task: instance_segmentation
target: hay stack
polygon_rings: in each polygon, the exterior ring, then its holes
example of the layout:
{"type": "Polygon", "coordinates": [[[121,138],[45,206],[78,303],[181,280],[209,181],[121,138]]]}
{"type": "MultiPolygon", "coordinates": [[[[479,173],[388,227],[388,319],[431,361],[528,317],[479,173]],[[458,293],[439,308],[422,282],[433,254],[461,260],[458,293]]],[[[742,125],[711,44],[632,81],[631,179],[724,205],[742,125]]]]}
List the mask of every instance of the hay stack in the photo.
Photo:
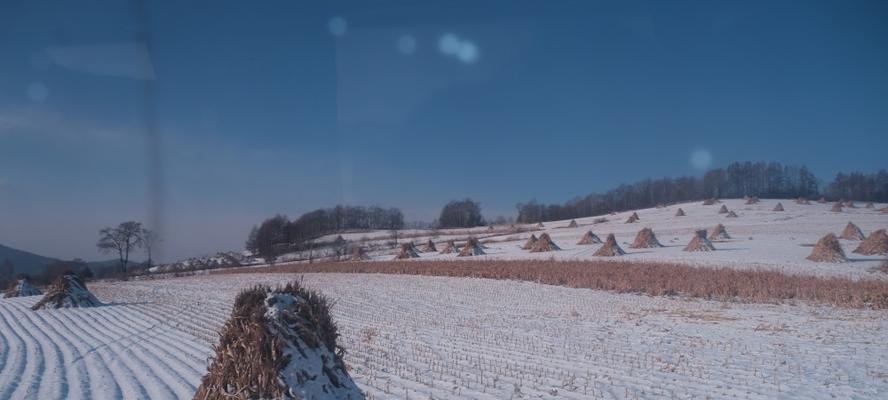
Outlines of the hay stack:
{"type": "Polygon", "coordinates": [[[544,222],[539,222],[537,225],[538,228],[543,228],[546,226],[542,223],[544,222]]]}
{"type": "Polygon", "coordinates": [[[342,358],[343,351],[337,344],[338,332],[329,311],[330,307],[328,300],[316,292],[308,290],[294,282],[274,290],[263,285],[242,291],[236,298],[231,316],[222,329],[218,344],[214,346],[215,354],[193,399],[364,399],[363,395],[349,375],[342,358]]]}
{"type": "Polygon", "coordinates": [[[774,207],[772,211],[779,212],[785,211],[783,205],[782,207],[782,203],[778,202],[775,207],[774,207]]]}
{"type": "Polygon", "coordinates": [[[615,237],[611,232],[607,237],[603,246],[596,251],[593,255],[594,256],[608,257],[619,256],[626,254],[624,250],[618,245],[615,239],[615,237]]]}
{"type": "Polygon", "coordinates": [[[536,242],[530,250],[530,252],[545,252],[561,250],[560,247],[555,244],[547,233],[543,233],[536,242]]]}
{"type": "Polygon", "coordinates": [[[823,196],[820,198],[819,198],[817,202],[821,204],[823,204],[827,203],[827,201],[825,197],[823,196]]]}
{"type": "Polygon", "coordinates": [[[571,220],[567,227],[568,228],[575,228],[579,226],[575,220],[571,220]]]}
{"type": "Polygon", "coordinates": [[[856,206],[853,201],[846,201],[844,205],[848,208],[856,208],[856,206]]]}
{"type": "Polygon", "coordinates": [[[729,212],[728,208],[723,204],[719,210],[718,213],[721,214],[725,214],[729,212]]]}
{"type": "Polygon", "coordinates": [[[577,243],[579,245],[585,245],[598,244],[602,243],[601,239],[590,230],[586,232],[583,236],[577,243]]]}
{"type": "Polygon", "coordinates": [[[752,196],[747,199],[745,203],[747,205],[751,205],[756,204],[760,202],[759,198],[756,196],[752,196]]]}
{"type": "Polygon", "coordinates": [[[707,252],[715,250],[714,246],[706,236],[707,232],[704,230],[697,230],[694,237],[689,243],[683,250],[689,252],[707,252]]]}
{"type": "Polygon", "coordinates": [[[636,236],[634,241],[629,247],[635,249],[642,248],[654,248],[663,247],[663,245],[657,240],[655,235],[651,229],[646,227],[639,231],[636,236]]]}
{"type": "Polygon", "coordinates": [[[728,218],[737,218],[738,216],[734,211],[730,211],[726,216],[728,218]]]}
{"type": "Polygon", "coordinates": [[[633,214],[627,219],[625,223],[633,223],[637,222],[640,218],[638,217],[637,213],[633,212],[633,214]]]}
{"type": "Polygon", "coordinates": [[[863,240],[866,238],[865,236],[858,226],[849,221],[845,228],[839,236],[839,238],[849,240],[863,240]]]}
{"type": "Polygon", "coordinates": [[[364,248],[359,245],[352,245],[349,250],[349,261],[358,261],[369,260],[370,258],[365,252],[364,248]]]}
{"type": "Polygon", "coordinates": [[[842,212],[843,207],[841,202],[836,202],[832,207],[830,211],[833,212],[842,212]]]}
{"type": "Polygon", "coordinates": [[[686,216],[685,211],[684,213],[683,209],[679,208],[675,214],[676,217],[681,217],[686,216]]]}
{"type": "Polygon", "coordinates": [[[808,199],[804,197],[798,197],[796,200],[796,204],[803,205],[810,205],[810,203],[808,199]]]}
{"type": "Polygon", "coordinates": [[[703,205],[705,206],[712,205],[716,204],[717,200],[714,198],[710,198],[705,200],[704,200],[702,204],[703,205]]]}
{"type": "Polygon", "coordinates": [[[534,244],[539,240],[537,238],[533,233],[527,240],[523,246],[522,247],[523,250],[528,250],[532,249],[534,244]]]}
{"type": "Polygon", "coordinates": [[[413,243],[411,242],[401,244],[401,249],[399,253],[395,258],[396,260],[401,259],[418,258],[419,256],[413,243]]]}
{"type": "Polygon", "coordinates": [[[10,286],[3,294],[4,298],[22,297],[42,295],[42,292],[36,287],[31,285],[27,278],[21,276],[18,280],[13,282],[10,286]]]}
{"type": "Polygon", "coordinates": [[[872,202],[868,202],[865,204],[865,208],[868,209],[874,209],[874,203],[872,202]]]}
{"type": "Polygon", "coordinates": [[[46,309],[92,307],[103,305],[92,293],[88,291],[84,282],[77,274],[67,272],[59,276],[41,300],[32,307],[33,310],[46,309]]]}
{"type": "Polygon", "coordinates": [[[884,255],[888,254],[888,236],[885,229],[880,229],[871,233],[853,252],[862,255],[884,255]]]}
{"type": "Polygon", "coordinates": [[[806,259],[817,262],[824,262],[839,263],[848,261],[835,234],[829,233],[819,240],[810,254],[806,259]]]}
{"type": "Polygon", "coordinates": [[[459,257],[472,256],[484,255],[485,253],[479,241],[475,237],[470,237],[458,255],[459,257]]]}
{"type": "Polygon", "coordinates": [[[458,253],[459,251],[453,240],[448,240],[442,247],[442,248],[439,253],[441,254],[445,254],[458,253]]]}
{"type": "Polygon", "coordinates": [[[657,203],[655,207],[658,209],[661,209],[666,207],[666,205],[662,203],[657,203]]]}
{"type": "Polygon", "coordinates": [[[430,238],[420,249],[420,251],[425,252],[436,252],[438,251],[434,243],[430,238]]]}
{"type": "Polygon", "coordinates": [[[709,230],[708,235],[708,239],[717,241],[731,239],[730,235],[726,231],[724,225],[719,223],[714,227],[709,230]]]}

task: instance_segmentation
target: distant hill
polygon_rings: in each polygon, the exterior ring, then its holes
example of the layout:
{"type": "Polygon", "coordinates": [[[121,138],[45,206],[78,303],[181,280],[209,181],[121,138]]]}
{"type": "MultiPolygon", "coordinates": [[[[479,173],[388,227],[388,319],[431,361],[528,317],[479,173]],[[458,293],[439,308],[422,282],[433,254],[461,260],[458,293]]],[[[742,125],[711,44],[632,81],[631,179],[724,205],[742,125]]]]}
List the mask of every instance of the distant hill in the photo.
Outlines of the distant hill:
{"type": "MultiPolygon", "coordinates": [[[[0,245],[0,264],[7,258],[13,263],[15,273],[26,273],[30,275],[38,275],[43,272],[46,266],[59,261],[59,259],[40,255],[6,246],[0,245]]],[[[117,259],[100,261],[92,261],[87,263],[90,268],[95,271],[107,268],[116,267],[119,263],[117,259]]],[[[135,264],[135,261],[130,261],[135,264]]]]}
{"type": "Polygon", "coordinates": [[[14,266],[15,273],[25,273],[33,275],[41,273],[47,265],[51,264],[58,261],[57,259],[43,256],[1,245],[0,246],[0,262],[6,259],[10,260],[14,266]]]}

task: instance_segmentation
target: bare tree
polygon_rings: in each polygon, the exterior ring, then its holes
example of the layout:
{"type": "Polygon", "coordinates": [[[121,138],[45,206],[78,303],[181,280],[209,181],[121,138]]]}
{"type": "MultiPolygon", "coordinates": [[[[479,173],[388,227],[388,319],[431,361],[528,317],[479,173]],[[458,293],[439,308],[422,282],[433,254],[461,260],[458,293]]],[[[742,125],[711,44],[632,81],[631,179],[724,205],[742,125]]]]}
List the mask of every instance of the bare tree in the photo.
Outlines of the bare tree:
{"type": "Polygon", "coordinates": [[[101,230],[99,234],[100,236],[97,246],[101,252],[107,254],[117,252],[121,265],[123,274],[125,279],[127,272],[127,266],[130,252],[140,248],[143,244],[143,229],[141,223],[133,221],[128,221],[120,224],[115,228],[108,227],[101,230]]]}
{"type": "Polygon", "coordinates": [[[152,265],[152,251],[153,247],[161,241],[161,239],[158,234],[154,231],[143,227],[141,235],[142,241],[142,246],[145,250],[148,258],[147,262],[147,266],[149,269],[152,265]]]}

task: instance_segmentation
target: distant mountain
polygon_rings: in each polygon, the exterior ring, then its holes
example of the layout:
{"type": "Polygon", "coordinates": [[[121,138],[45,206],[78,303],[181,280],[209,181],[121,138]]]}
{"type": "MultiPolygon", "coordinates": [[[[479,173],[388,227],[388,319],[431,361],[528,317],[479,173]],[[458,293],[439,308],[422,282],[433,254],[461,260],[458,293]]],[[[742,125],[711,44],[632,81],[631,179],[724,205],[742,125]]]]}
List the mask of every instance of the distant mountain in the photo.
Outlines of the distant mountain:
{"type": "Polygon", "coordinates": [[[5,259],[9,259],[13,263],[14,267],[15,273],[25,273],[33,275],[41,273],[47,265],[51,264],[58,261],[57,259],[43,256],[1,245],[0,246],[0,263],[4,262],[5,259]]]}
{"type": "MultiPolygon", "coordinates": [[[[13,248],[0,245],[0,263],[4,262],[5,259],[9,259],[13,263],[15,273],[26,273],[30,275],[38,275],[44,271],[46,266],[61,261],[58,259],[44,256],[13,248]]],[[[96,271],[102,269],[116,267],[120,262],[116,259],[100,261],[92,261],[87,263],[90,269],[96,271]]],[[[135,264],[137,262],[131,259],[131,263],[135,264]]]]}

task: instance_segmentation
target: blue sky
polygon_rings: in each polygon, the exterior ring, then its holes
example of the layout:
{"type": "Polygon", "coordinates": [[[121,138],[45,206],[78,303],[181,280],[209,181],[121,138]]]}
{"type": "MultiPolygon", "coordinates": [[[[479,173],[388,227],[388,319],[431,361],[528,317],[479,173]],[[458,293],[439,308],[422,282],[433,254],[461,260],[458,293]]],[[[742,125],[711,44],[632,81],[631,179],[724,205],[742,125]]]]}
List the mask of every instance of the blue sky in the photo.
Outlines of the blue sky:
{"type": "Polygon", "coordinates": [[[839,171],[884,169],[888,135],[888,3],[880,1],[654,2],[473,2],[150,2],[142,15],[133,2],[95,1],[55,4],[12,0],[0,6],[0,243],[58,257],[100,258],[93,247],[99,229],[130,218],[157,225],[164,237],[163,260],[241,247],[249,227],[266,216],[281,212],[291,216],[340,202],[401,207],[410,219],[431,220],[447,200],[469,196],[481,201],[486,216],[512,215],[515,203],[533,198],[551,203],[643,178],[701,173],[701,167],[722,165],[734,160],[770,160],[807,165],[823,180],[839,171]],[[147,134],[145,88],[152,87],[159,143],[161,191],[154,190],[147,134]]]}

